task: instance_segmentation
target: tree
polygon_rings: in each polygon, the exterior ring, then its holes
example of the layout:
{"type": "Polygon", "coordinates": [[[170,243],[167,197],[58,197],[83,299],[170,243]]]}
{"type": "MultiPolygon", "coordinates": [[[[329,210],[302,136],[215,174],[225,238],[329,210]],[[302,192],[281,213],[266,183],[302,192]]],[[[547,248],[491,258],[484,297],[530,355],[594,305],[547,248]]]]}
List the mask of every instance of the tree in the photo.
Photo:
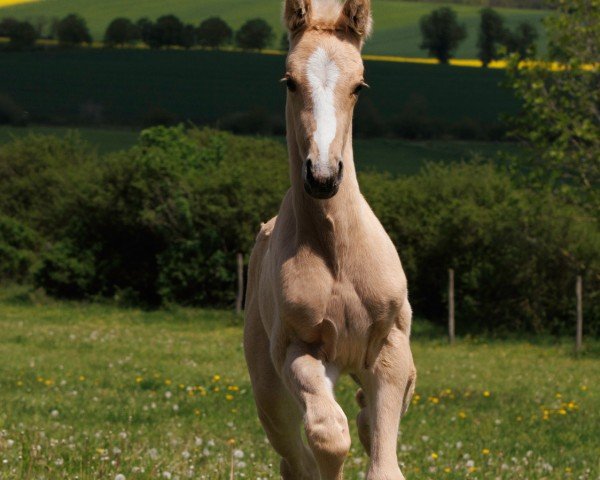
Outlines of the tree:
{"type": "Polygon", "coordinates": [[[530,153],[515,164],[520,177],[525,173],[527,182],[540,188],[549,188],[554,194],[586,207],[596,219],[600,211],[600,88],[600,5],[594,0],[572,0],[560,3],[557,13],[545,20],[550,44],[550,54],[542,61],[522,66],[519,54],[513,55],[508,70],[510,83],[523,104],[522,114],[515,122],[515,132],[530,148],[530,153]],[[560,61],[558,68],[551,68],[553,61],[560,61]]]}
{"type": "Polygon", "coordinates": [[[153,22],[145,17],[140,19],[136,22],[136,26],[139,33],[140,38],[144,44],[150,46],[152,32],[153,26],[153,22]]]}
{"type": "Polygon", "coordinates": [[[529,57],[535,55],[535,43],[538,37],[538,33],[534,26],[527,22],[521,22],[516,28],[515,32],[507,32],[505,43],[506,48],[509,53],[516,53],[521,60],[529,57]]]}
{"type": "Polygon", "coordinates": [[[184,25],[179,18],[174,15],[165,15],[157,19],[156,23],[153,24],[150,35],[150,44],[151,48],[157,48],[175,46],[180,46],[183,42],[184,25]]]}
{"type": "Polygon", "coordinates": [[[75,14],[70,14],[58,22],[56,26],[56,31],[59,42],[62,45],[79,45],[83,43],[87,43],[89,44],[93,41],[85,20],[81,17],[75,14]]]}
{"type": "Polygon", "coordinates": [[[434,10],[428,15],[422,17],[420,21],[420,27],[423,39],[420,49],[428,50],[429,55],[435,57],[443,64],[447,64],[454,53],[459,44],[465,39],[467,35],[465,26],[458,23],[456,12],[452,9],[448,7],[443,7],[434,10]]]}
{"type": "Polygon", "coordinates": [[[109,25],[105,33],[104,41],[105,45],[110,47],[117,46],[123,46],[134,42],[140,38],[140,33],[138,27],[129,19],[120,17],[113,20],[109,25]]]}
{"type": "Polygon", "coordinates": [[[192,47],[197,44],[197,29],[192,25],[189,24],[184,26],[181,37],[179,45],[180,46],[186,49],[190,49],[192,47]]]}
{"type": "Polygon", "coordinates": [[[203,21],[200,25],[197,31],[197,36],[199,45],[212,48],[217,48],[222,46],[231,42],[233,35],[233,31],[229,25],[219,17],[212,17],[203,21]]]}
{"type": "Polygon", "coordinates": [[[247,21],[238,31],[235,37],[236,45],[245,50],[261,50],[268,46],[274,40],[274,33],[272,28],[265,20],[258,18],[247,21]]]}
{"type": "Polygon", "coordinates": [[[484,68],[492,61],[501,58],[497,48],[505,42],[508,32],[505,26],[503,17],[491,8],[483,8],[480,13],[480,23],[477,44],[478,50],[478,57],[481,61],[484,68]]]}
{"type": "Polygon", "coordinates": [[[10,44],[13,48],[22,49],[30,48],[34,46],[38,37],[36,30],[29,22],[25,21],[23,22],[18,22],[9,33],[10,44]]]}
{"type": "Polygon", "coordinates": [[[8,37],[10,40],[9,47],[16,49],[23,49],[32,47],[35,43],[38,37],[38,35],[32,24],[26,21],[21,22],[13,18],[8,17],[1,20],[0,23],[0,37],[8,37]]]}
{"type": "Polygon", "coordinates": [[[15,29],[19,22],[19,21],[11,17],[7,17],[0,20],[0,37],[9,37],[11,32],[15,29]]]}

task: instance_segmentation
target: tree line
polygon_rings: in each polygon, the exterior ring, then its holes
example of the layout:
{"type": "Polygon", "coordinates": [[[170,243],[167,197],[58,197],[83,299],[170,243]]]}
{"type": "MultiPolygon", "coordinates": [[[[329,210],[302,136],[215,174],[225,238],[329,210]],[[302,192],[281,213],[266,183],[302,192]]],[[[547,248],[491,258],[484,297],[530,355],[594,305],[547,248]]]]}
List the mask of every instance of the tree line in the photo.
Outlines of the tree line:
{"type": "MultiPolygon", "coordinates": [[[[160,17],[154,21],[144,17],[136,21],[123,17],[115,18],[108,26],[105,32],[103,42],[106,47],[125,47],[141,43],[153,49],[173,47],[190,48],[195,46],[218,48],[228,45],[234,45],[239,48],[250,50],[261,50],[272,44],[275,37],[274,29],[264,20],[260,18],[248,20],[236,31],[219,17],[212,17],[203,21],[198,25],[186,24],[175,15],[169,14],[160,17]]],[[[85,19],[77,14],[70,14],[61,19],[54,19],[48,26],[46,21],[41,19],[35,25],[28,21],[22,21],[12,18],[5,18],[0,21],[0,37],[10,38],[9,47],[16,49],[26,49],[34,47],[38,39],[43,38],[55,40],[62,46],[75,46],[92,43],[92,36],[85,19]],[[43,34],[46,29],[48,34],[43,34]]]]}
{"type": "MultiPolygon", "coordinates": [[[[145,17],[136,21],[123,17],[115,18],[108,26],[104,35],[104,46],[109,47],[125,47],[141,43],[153,49],[176,47],[188,49],[196,46],[216,48],[232,45],[242,49],[260,50],[272,45],[275,39],[274,29],[264,20],[260,18],[250,19],[236,31],[222,19],[216,16],[206,19],[198,25],[186,24],[175,15],[169,14],[159,17],[155,22],[145,17]]],[[[506,54],[517,53],[522,59],[535,56],[535,43],[539,34],[530,22],[521,22],[513,31],[508,28],[503,17],[495,10],[489,7],[481,10],[478,34],[478,56],[484,67],[506,54]]],[[[450,7],[441,7],[422,17],[420,23],[422,38],[421,48],[444,64],[449,62],[459,45],[467,36],[467,30],[464,24],[459,23],[456,12],[450,7]]],[[[70,14],[63,18],[51,21],[48,38],[56,39],[64,47],[92,43],[92,38],[85,19],[75,14],[70,14]]],[[[33,47],[42,34],[43,20],[35,24],[6,17],[0,23],[0,36],[8,37],[12,48],[20,49],[33,47]]],[[[289,45],[285,33],[280,40],[280,48],[286,50],[289,45]]]]}
{"type": "MultiPolygon", "coordinates": [[[[515,30],[510,30],[505,24],[504,18],[494,9],[487,7],[480,10],[480,21],[477,41],[478,55],[483,67],[487,67],[492,61],[498,60],[507,54],[516,54],[522,59],[529,58],[535,56],[535,43],[538,37],[537,29],[531,23],[524,21],[519,23],[515,30]]],[[[420,27],[423,39],[420,48],[428,51],[429,56],[437,58],[440,63],[447,64],[454,55],[457,48],[467,37],[467,30],[464,24],[459,23],[457,13],[451,7],[441,7],[422,17],[420,21],[420,27]]]]}

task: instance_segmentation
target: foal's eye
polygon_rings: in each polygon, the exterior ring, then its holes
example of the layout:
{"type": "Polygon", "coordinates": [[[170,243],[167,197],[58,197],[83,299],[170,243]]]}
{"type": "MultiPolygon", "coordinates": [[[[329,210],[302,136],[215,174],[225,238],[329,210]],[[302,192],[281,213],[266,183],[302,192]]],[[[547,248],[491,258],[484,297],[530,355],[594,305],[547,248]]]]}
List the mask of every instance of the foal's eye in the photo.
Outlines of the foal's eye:
{"type": "Polygon", "coordinates": [[[370,88],[368,87],[370,86],[363,81],[362,82],[358,84],[355,88],[353,92],[353,95],[358,96],[362,89],[365,88],[370,88]]]}
{"type": "Polygon", "coordinates": [[[286,84],[287,88],[290,92],[295,92],[297,88],[297,86],[295,82],[292,78],[288,77],[286,80],[286,84]]]}
{"type": "Polygon", "coordinates": [[[281,82],[286,84],[287,89],[291,92],[295,92],[297,88],[297,86],[290,74],[286,74],[281,80],[281,82]]]}

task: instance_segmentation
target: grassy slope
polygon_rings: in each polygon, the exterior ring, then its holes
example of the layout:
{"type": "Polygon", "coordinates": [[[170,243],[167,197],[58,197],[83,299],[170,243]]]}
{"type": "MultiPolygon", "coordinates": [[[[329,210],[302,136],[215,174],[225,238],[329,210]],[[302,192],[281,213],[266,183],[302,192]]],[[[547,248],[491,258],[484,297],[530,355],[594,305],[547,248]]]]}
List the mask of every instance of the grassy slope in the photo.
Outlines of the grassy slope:
{"type": "MultiPolygon", "coordinates": [[[[355,139],[354,143],[356,164],[359,171],[373,170],[395,174],[416,174],[427,162],[446,162],[467,161],[476,155],[491,159],[499,152],[511,154],[517,154],[521,151],[517,145],[506,143],[464,142],[454,141],[431,141],[423,142],[388,139],[355,139]]],[[[128,148],[135,144],[138,136],[137,132],[130,130],[87,129],[77,129],[83,138],[96,148],[99,153],[108,153],[128,148]]],[[[58,127],[42,127],[20,128],[0,127],[0,146],[14,138],[23,136],[31,133],[49,135],[63,136],[70,129],[58,127]]]]}
{"type": "MultiPolygon", "coordinates": [[[[120,0],[45,0],[39,2],[9,7],[0,9],[0,17],[12,15],[22,18],[42,16],[49,18],[75,12],[80,14],[88,20],[94,38],[100,40],[108,23],[117,16],[124,16],[136,19],[144,16],[155,18],[166,13],[174,13],[187,22],[196,24],[208,16],[220,15],[236,29],[249,18],[260,17],[265,18],[278,30],[277,40],[282,32],[279,19],[280,11],[279,3],[272,0],[176,0],[166,4],[161,0],[139,0],[135,2],[124,2],[120,0]]],[[[366,52],[371,53],[408,56],[424,56],[424,52],[418,48],[420,43],[420,34],[418,26],[419,18],[440,4],[398,1],[400,0],[381,0],[374,3],[375,34],[366,46],[366,52]]],[[[469,36],[458,52],[458,56],[464,58],[473,58],[477,55],[475,46],[479,7],[457,5],[453,5],[461,20],[467,25],[469,36]]],[[[511,9],[500,9],[511,27],[526,19],[541,29],[540,21],[547,13],[542,11],[511,9]]]]}
{"type": "MultiPolygon", "coordinates": [[[[91,102],[101,108],[106,121],[116,124],[139,124],[149,111],[158,107],[174,113],[180,118],[201,122],[214,121],[226,115],[261,108],[282,119],[284,110],[285,90],[278,82],[284,71],[284,57],[250,53],[197,51],[87,50],[5,53],[1,56],[0,94],[8,95],[29,112],[36,122],[77,123],[85,105],[91,102]]],[[[454,121],[467,117],[479,122],[496,121],[500,113],[513,114],[517,109],[517,103],[510,91],[498,85],[504,80],[504,71],[482,69],[367,61],[365,75],[372,88],[361,97],[361,104],[371,104],[371,110],[388,119],[398,114],[410,99],[417,96],[426,104],[429,115],[454,121]]]]}
{"type": "MultiPolygon", "coordinates": [[[[96,305],[70,304],[32,304],[0,300],[0,406],[0,449],[3,458],[0,475],[4,480],[39,478],[113,479],[117,473],[140,480],[163,478],[164,471],[187,479],[189,472],[195,472],[194,478],[228,479],[232,446],[239,451],[234,462],[236,477],[277,479],[275,455],[267,445],[256,416],[242,354],[240,326],[230,313],[193,310],[150,313],[96,305]]],[[[419,337],[421,327],[417,321],[413,349],[419,374],[417,396],[402,425],[399,454],[408,478],[561,480],[567,478],[596,479],[600,473],[596,449],[600,431],[600,361],[593,355],[577,360],[570,355],[571,343],[536,345],[523,341],[508,342],[462,341],[450,348],[444,341],[419,337]]],[[[349,423],[353,437],[352,453],[346,464],[347,478],[355,479],[368,462],[357,441],[354,422],[349,423]]],[[[337,387],[337,397],[351,420],[357,412],[353,399],[355,386],[346,378],[337,387]]]]}

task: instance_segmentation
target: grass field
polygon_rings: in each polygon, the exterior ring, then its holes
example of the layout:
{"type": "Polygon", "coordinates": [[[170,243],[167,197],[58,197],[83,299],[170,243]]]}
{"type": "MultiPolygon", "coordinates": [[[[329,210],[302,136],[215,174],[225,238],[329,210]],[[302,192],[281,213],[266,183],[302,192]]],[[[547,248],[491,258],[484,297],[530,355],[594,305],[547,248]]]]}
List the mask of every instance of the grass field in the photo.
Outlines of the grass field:
{"type": "MultiPolygon", "coordinates": [[[[285,70],[284,57],[251,53],[198,51],[88,50],[70,51],[3,53],[1,58],[0,93],[10,97],[29,112],[31,118],[38,123],[79,123],[92,113],[113,124],[140,124],[156,109],[169,112],[182,119],[190,119],[198,123],[211,122],[226,116],[259,108],[282,120],[284,110],[285,90],[278,82],[285,70]]],[[[361,96],[361,101],[375,115],[387,120],[399,114],[410,101],[420,103],[429,116],[447,121],[457,121],[468,118],[476,122],[497,122],[499,115],[516,113],[519,104],[510,91],[500,85],[505,77],[504,71],[473,68],[366,61],[366,78],[372,88],[361,96]]]]}
{"type": "MultiPolygon", "coordinates": [[[[140,0],[133,2],[124,2],[120,0],[42,0],[34,2],[0,8],[0,17],[11,16],[26,18],[64,16],[70,13],[78,13],[88,20],[93,37],[101,41],[107,26],[112,19],[123,16],[135,19],[146,16],[154,19],[163,14],[174,13],[186,22],[197,24],[208,16],[219,15],[236,28],[250,18],[263,17],[278,31],[277,42],[283,30],[280,21],[280,2],[271,0],[201,0],[177,0],[167,3],[157,0],[140,0]]],[[[419,49],[421,39],[418,24],[420,18],[441,4],[437,4],[391,0],[374,2],[375,34],[365,47],[367,53],[421,57],[425,55],[424,51],[419,49]]],[[[477,31],[479,20],[479,7],[460,5],[451,5],[458,13],[460,20],[466,24],[469,36],[457,52],[459,58],[475,58],[477,31]]],[[[541,19],[548,13],[543,11],[512,9],[500,9],[509,26],[513,27],[521,21],[530,21],[542,34],[541,19]]],[[[546,42],[541,37],[540,46],[546,42]]]]}
{"type": "MultiPolygon", "coordinates": [[[[509,143],[447,141],[413,141],[390,139],[354,139],[355,162],[359,171],[371,170],[396,174],[416,174],[427,162],[442,162],[449,163],[470,160],[475,157],[494,158],[499,153],[519,155],[522,150],[518,145],[509,143]]],[[[138,132],[133,130],[119,130],[82,128],[75,130],[100,153],[105,154],[129,148],[135,144],[138,138],[138,132]]],[[[22,137],[31,133],[62,137],[72,129],[60,127],[36,127],[22,128],[0,127],[0,147],[13,139],[22,137]]],[[[285,142],[284,137],[273,137],[278,141],[285,142]]]]}
{"type": "MultiPolygon", "coordinates": [[[[145,312],[108,306],[49,302],[38,295],[33,302],[15,289],[0,292],[0,458],[0,476],[3,480],[45,478],[113,479],[120,473],[127,479],[229,479],[233,464],[234,478],[277,478],[276,461],[257,420],[242,354],[240,319],[227,312],[195,310],[145,312]]],[[[571,479],[596,480],[600,474],[598,452],[600,433],[600,362],[597,342],[580,360],[572,357],[570,341],[539,342],[462,339],[452,348],[416,321],[413,348],[419,375],[417,393],[401,429],[398,454],[408,479],[481,479],[532,480],[571,479]]],[[[352,449],[346,464],[346,478],[357,479],[368,461],[357,442],[355,424],[351,421],[352,449]]],[[[337,397],[351,420],[358,413],[353,398],[356,387],[346,378],[337,387],[337,397]]]]}

